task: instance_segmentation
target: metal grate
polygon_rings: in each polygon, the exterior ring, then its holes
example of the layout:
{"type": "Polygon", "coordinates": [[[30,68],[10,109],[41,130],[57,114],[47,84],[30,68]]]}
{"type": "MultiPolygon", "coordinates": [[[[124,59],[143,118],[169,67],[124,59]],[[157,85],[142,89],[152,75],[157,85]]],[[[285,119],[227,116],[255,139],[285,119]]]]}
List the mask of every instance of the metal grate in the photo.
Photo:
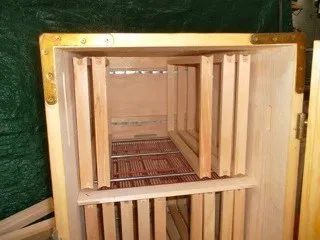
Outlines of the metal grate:
{"type": "MultiPolygon", "coordinates": [[[[112,163],[111,184],[111,188],[123,188],[153,185],[187,182],[200,181],[197,175],[193,171],[187,161],[170,139],[156,139],[152,140],[146,140],[128,141],[114,142],[112,145],[112,163]]],[[[211,178],[215,179],[220,178],[214,173],[211,178]]]]}

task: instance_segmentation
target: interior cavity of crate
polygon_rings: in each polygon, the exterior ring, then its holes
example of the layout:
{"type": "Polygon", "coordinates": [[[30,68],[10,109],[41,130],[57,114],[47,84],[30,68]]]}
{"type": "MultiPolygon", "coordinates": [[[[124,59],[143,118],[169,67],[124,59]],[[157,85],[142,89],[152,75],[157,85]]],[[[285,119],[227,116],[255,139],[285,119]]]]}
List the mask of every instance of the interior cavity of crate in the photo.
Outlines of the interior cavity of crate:
{"type": "Polygon", "coordinates": [[[105,239],[115,239],[120,236],[124,239],[134,239],[135,234],[134,219],[138,218],[138,234],[140,239],[149,239],[152,231],[156,239],[170,238],[195,239],[208,239],[218,234],[223,239],[228,239],[235,235],[244,236],[245,189],[255,186],[253,179],[246,177],[236,177],[246,173],[246,160],[250,74],[250,54],[210,54],[197,56],[169,57],[73,57],[75,101],[80,182],[82,191],[77,202],[85,207],[86,237],[99,239],[104,233],[105,239]],[[135,194],[123,194],[121,188],[140,187],[135,194]],[[102,202],[103,230],[99,226],[99,206],[98,202],[102,202]],[[153,205],[154,222],[150,218],[150,210],[153,205]],[[117,213],[121,213],[121,223],[116,221],[117,213]],[[155,228],[142,226],[147,223],[155,228]],[[152,193],[155,185],[158,193],[152,193]],[[87,189],[103,189],[98,191],[86,190],[87,189]],[[214,208],[217,200],[220,207],[214,208]],[[136,206],[138,215],[133,214],[136,206]],[[167,207],[170,214],[166,215],[167,207]],[[174,228],[170,221],[175,222],[174,228]]]}

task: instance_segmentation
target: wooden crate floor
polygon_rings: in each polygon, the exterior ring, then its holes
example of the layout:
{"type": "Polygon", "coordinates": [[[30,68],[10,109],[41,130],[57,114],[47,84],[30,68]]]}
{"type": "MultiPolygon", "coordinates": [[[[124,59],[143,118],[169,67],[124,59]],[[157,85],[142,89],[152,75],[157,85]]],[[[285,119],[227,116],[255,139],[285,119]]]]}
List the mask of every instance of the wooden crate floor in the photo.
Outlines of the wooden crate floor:
{"type": "MultiPolygon", "coordinates": [[[[112,145],[112,162],[111,185],[112,189],[164,184],[187,182],[200,181],[199,177],[194,172],[186,160],[171,140],[167,138],[163,139],[145,140],[113,142],[112,145]]],[[[212,179],[217,179],[219,178],[216,174],[212,174],[212,179]]]]}

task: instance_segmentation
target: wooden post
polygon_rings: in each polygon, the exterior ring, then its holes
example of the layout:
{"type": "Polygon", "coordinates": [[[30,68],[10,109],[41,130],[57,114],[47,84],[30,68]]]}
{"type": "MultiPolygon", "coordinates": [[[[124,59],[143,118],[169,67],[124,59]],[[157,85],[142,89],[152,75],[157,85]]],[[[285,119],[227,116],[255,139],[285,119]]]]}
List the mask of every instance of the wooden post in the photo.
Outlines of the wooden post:
{"type": "Polygon", "coordinates": [[[102,239],[102,234],[101,227],[99,219],[98,209],[97,205],[85,205],[84,208],[85,215],[86,233],[87,239],[94,240],[98,240],[102,239]]]}
{"type": "Polygon", "coordinates": [[[224,55],[222,65],[221,91],[220,106],[220,118],[219,143],[218,156],[217,161],[219,162],[215,164],[215,171],[220,177],[225,175],[230,176],[231,170],[231,164],[233,145],[233,138],[234,110],[235,76],[235,55],[224,55]]]}
{"type": "Polygon", "coordinates": [[[212,97],[213,75],[213,55],[209,56],[201,56],[200,69],[200,115],[199,138],[199,160],[200,178],[205,177],[211,177],[211,164],[212,146],[211,142],[212,136],[212,97]]]}
{"type": "Polygon", "coordinates": [[[190,240],[195,240],[202,239],[203,219],[203,194],[193,194],[195,195],[191,195],[191,209],[190,228],[190,240]]]}
{"type": "Polygon", "coordinates": [[[150,222],[150,208],[149,199],[142,199],[144,200],[139,200],[137,201],[138,217],[138,233],[139,239],[151,240],[150,239],[151,235],[150,222]]]}
{"type": "Polygon", "coordinates": [[[110,170],[109,133],[109,128],[108,120],[110,120],[108,110],[107,82],[106,75],[106,61],[105,57],[92,57],[92,74],[93,88],[94,110],[95,134],[96,154],[97,170],[98,188],[105,187],[110,187],[110,170]]]}
{"type": "Polygon", "coordinates": [[[114,203],[105,203],[107,204],[102,204],[103,216],[103,221],[104,235],[104,239],[107,240],[116,240],[116,221],[115,214],[114,203]]]}
{"type": "Polygon", "coordinates": [[[122,239],[130,240],[134,240],[134,234],[133,211],[133,206],[132,201],[126,201],[120,203],[121,211],[121,221],[122,235],[122,239]]]}
{"type": "Polygon", "coordinates": [[[93,151],[91,139],[92,135],[91,131],[90,118],[90,99],[89,86],[87,64],[87,58],[73,58],[74,70],[75,92],[76,111],[77,127],[78,141],[79,161],[80,181],[82,189],[87,188],[93,188],[93,151]]]}
{"type": "Polygon", "coordinates": [[[155,198],[154,201],[154,214],[155,240],[161,240],[166,238],[166,198],[155,198]]]}

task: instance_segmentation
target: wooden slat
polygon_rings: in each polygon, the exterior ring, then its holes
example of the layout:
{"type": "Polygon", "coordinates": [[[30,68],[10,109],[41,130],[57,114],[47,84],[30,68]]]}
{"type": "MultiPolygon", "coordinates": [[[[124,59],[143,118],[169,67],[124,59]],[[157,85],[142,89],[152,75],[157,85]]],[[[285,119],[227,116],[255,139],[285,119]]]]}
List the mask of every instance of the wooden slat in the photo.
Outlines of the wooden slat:
{"type": "Polygon", "coordinates": [[[154,224],[155,240],[161,240],[166,238],[166,198],[155,198],[154,201],[154,224]]]}
{"type": "Polygon", "coordinates": [[[245,217],[245,190],[235,190],[234,193],[234,208],[233,227],[233,239],[237,239],[242,240],[244,239],[244,235],[245,217]]]}
{"type": "Polygon", "coordinates": [[[102,233],[99,218],[98,208],[97,205],[87,205],[85,206],[84,207],[85,217],[86,233],[87,239],[98,240],[102,239],[102,233]]]}
{"type": "Polygon", "coordinates": [[[222,193],[220,217],[220,240],[232,240],[233,234],[233,213],[234,195],[234,191],[224,191],[222,193]]]}
{"type": "Polygon", "coordinates": [[[138,217],[138,233],[139,239],[141,239],[150,240],[151,234],[150,229],[151,231],[150,222],[150,208],[149,199],[142,199],[144,200],[139,200],[137,201],[138,217]]]}
{"type": "Polygon", "coordinates": [[[116,240],[116,223],[115,212],[114,203],[105,203],[107,204],[102,204],[103,218],[104,240],[116,240]]]}
{"type": "Polygon", "coordinates": [[[183,217],[180,213],[177,206],[176,200],[175,200],[168,204],[168,206],[169,210],[176,227],[182,240],[188,240],[189,238],[189,230],[184,220],[183,221],[183,217]]]}
{"type": "Polygon", "coordinates": [[[190,227],[190,240],[195,240],[202,239],[203,233],[202,229],[203,227],[203,194],[193,194],[195,195],[191,195],[191,208],[190,227]]]}
{"type": "Polygon", "coordinates": [[[196,81],[196,67],[189,66],[188,68],[187,85],[187,130],[190,131],[194,131],[196,128],[196,116],[196,109],[197,97],[196,90],[197,92],[196,81]]]}
{"type": "Polygon", "coordinates": [[[187,107],[187,76],[188,78],[187,72],[187,68],[183,66],[178,66],[178,70],[177,87],[177,129],[180,130],[186,130],[186,125],[187,107]]]}
{"type": "Polygon", "coordinates": [[[212,101],[213,63],[213,56],[201,56],[200,73],[200,114],[199,137],[199,167],[200,177],[211,177],[211,161],[212,147],[211,143],[212,135],[212,101]]]}
{"type": "Polygon", "coordinates": [[[134,240],[134,234],[133,211],[133,206],[132,201],[126,201],[120,203],[121,209],[121,225],[122,235],[122,239],[130,240],[134,240]]]}
{"type": "Polygon", "coordinates": [[[180,131],[178,132],[181,137],[190,148],[197,154],[199,153],[199,146],[198,142],[189,132],[185,131],[180,131]]]}
{"type": "Polygon", "coordinates": [[[235,80],[235,55],[224,55],[222,66],[221,92],[220,105],[220,131],[219,138],[218,163],[217,167],[215,171],[219,176],[230,175],[231,171],[231,164],[233,144],[233,134],[234,112],[234,102],[235,80]]]}
{"type": "Polygon", "coordinates": [[[173,65],[169,65],[167,66],[168,82],[168,112],[167,125],[168,131],[174,131],[175,129],[175,120],[177,103],[176,94],[176,77],[175,68],[173,65]]]}
{"type": "Polygon", "coordinates": [[[28,226],[5,234],[4,235],[0,235],[0,239],[3,240],[41,240],[48,239],[53,231],[53,229],[55,226],[55,222],[54,218],[50,218],[50,219],[45,220],[28,226]]]}
{"type": "Polygon", "coordinates": [[[249,102],[249,98],[250,72],[250,55],[244,55],[240,54],[239,56],[237,72],[236,96],[236,100],[235,127],[235,135],[234,158],[233,175],[241,174],[245,174],[246,170],[246,163],[247,141],[248,115],[249,102]]]}
{"type": "Polygon", "coordinates": [[[189,164],[195,172],[200,178],[199,165],[199,159],[195,153],[192,150],[181,138],[176,132],[172,131],[170,131],[169,134],[169,136],[173,142],[177,147],[180,151],[184,157],[185,157],[189,164]]]}
{"type": "Polygon", "coordinates": [[[218,148],[219,142],[218,144],[219,138],[219,125],[220,105],[220,91],[221,71],[221,64],[215,64],[213,69],[214,73],[213,84],[213,93],[212,112],[213,110],[212,117],[212,156],[216,158],[212,158],[212,165],[215,169],[218,167],[216,167],[218,163],[219,162],[214,159],[218,159],[218,148]]]}
{"type": "Polygon", "coordinates": [[[77,127],[78,140],[79,162],[81,188],[93,188],[93,149],[91,139],[92,135],[91,131],[90,118],[90,100],[88,75],[87,62],[87,58],[73,58],[74,70],[75,92],[76,111],[77,127]]]}
{"type": "Polygon", "coordinates": [[[92,190],[84,190],[80,191],[78,198],[78,204],[80,205],[95,204],[99,203],[100,204],[110,202],[115,202],[136,200],[150,198],[155,198],[175,196],[180,196],[200,193],[209,192],[218,192],[222,191],[242,189],[247,188],[251,188],[257,186],[257,183],[255,179],[251,177],[233,177],[235,178],[219,179],[202,181],[183,183],[171,184],[159,185],[155,188],[154,186],[147,186],[131,188],[120,189],[100,190],[96,191],[92,190]]]}
{"type": "Polygon", "coordinates": [[[52,198],[48,198],[30,207],[11,216],[0,221],[0,235],[22,228],[49,214],[54,210],[53,206],[53,202],[52,198]]]}
{"type": "Polygon", "coordinates": [[[199,56],[183,56],[185,57],[181,57],[173,58],[169,60],[168,59],[168,64],[175,65],[191,65],[200,64],[201,60],[201,57],[199,56]]]}
{"type": "MultiPolygon", "coordinates": [[[[214,192],[212,193],[205,193],[204,196],[203,204],[204,206],[203,213],[204,211],[203,224],[203,239],[206,240],[211,240],[215,239],[215,194],[214,192]]],[[[238,238],[233,238],[236,239],[238,238]]]]}
{"type": "Polygon", "coordinates": [[[97,170],[98,188],[105,187],[110,187],[110,158],[109,145],[110,147],[109,138],[109,125],[108,123],[110,119],[108,111],[107,81],[106,76],[107,69],[109,73],[109,68],[106,68],[106,60],[105,57],[92,57],[92,74],[93,88],[94,110],[95,134],[96,154],[97,170]]]}

